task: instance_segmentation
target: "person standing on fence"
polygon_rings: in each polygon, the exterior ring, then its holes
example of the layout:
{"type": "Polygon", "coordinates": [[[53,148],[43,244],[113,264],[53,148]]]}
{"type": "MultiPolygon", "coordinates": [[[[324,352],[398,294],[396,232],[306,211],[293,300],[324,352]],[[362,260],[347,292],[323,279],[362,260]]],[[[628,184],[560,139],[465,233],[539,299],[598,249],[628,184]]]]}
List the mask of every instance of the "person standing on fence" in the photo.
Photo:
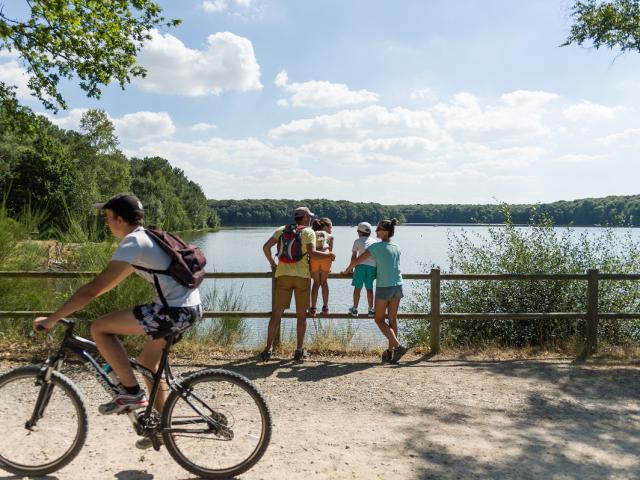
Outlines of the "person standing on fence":
{"type": "Polygon", "coordinates": [[[264,362],[272,358],[272,348],[285,310],[290,307],[291,299],[295,293],[297,324],[297,343],[294,357],[295,361],[301,361],[307,356],[303,346],[306,327],[306,317],[310,304],[310,297],[311,279],[309,265],[309,258],[328,258],[335,261],[335,253],[328,251],[324,252],[316,250],[316,241],[315,232],[309,227],[314,215],[307,207],[298,207],[294,212],[295,223],[278,228],[273,235],[263,246],[263,252],[275,272],[276,286],[273,312],[269,323],[266,348],[259,356],[264,362]],[[277,264],[274,260],[271,249],[277,245],[277,264]]]}
{"type": "Polygon", "coordinates": [[[364,253],[351,261],[343,273],[351,271],[355,266],[362,263],[371,257],[375,258],[377,266],[375,301],[375,321],[378,327],[388,340],[389,344],[388,348],[382,355],[382,362],[397,363],[407,350],[398,340],[398,330],[397,317],[400,301],[403,296],[402,286],[403,282],[400,267],[400,250],[397,244],[390,242],[394,234],[395,226],[399,223],[397,219],[380,221],[376,229],[376,235],[382,241],[371,244],[364,253]],[[389,323],[384,322],[387,314],[389,323]]]}
{"type": "MultiPolygon", "coordinates": [[[[364,285],[367,294],[368,312],[368,317],[374,317],[374,299],[373,284],[376,277],[376,258],[370,255],[367,259],[355,266],[353,273],[352,286],[354,287],[353,296],[353,306],[348,311],[350,315],[357,317],[361,291],[364,285]]],[[[360,222],[357,227],[357,231],[359,238],[355,240],[352,249],[352,261],[364,254],[368,247],[378,241],[370,237],[372,228],[368,222],[360,222]]]]}
{"type": "MultiPolygon", "coordinates": [[[[332,259],[327,257],[319,258],[312,256],[310,259],[310,270],[313,283],[311,294],[311,307],[309,310],[309,315],[315,318],[317,309],[316,308],[318,293],[321,288],[322,291],[323,306],[321,311],[324,316],[328,315],[329,311],[328,300],[329,302],[329,295],[328,276],[331,271],[332,259]]],[[[316,235],[316,250],[322,252],[333,251],[334,238],[332,234],[332,223],[329,218],[325,217],[313,221],[312,228],[316,235]]]]}

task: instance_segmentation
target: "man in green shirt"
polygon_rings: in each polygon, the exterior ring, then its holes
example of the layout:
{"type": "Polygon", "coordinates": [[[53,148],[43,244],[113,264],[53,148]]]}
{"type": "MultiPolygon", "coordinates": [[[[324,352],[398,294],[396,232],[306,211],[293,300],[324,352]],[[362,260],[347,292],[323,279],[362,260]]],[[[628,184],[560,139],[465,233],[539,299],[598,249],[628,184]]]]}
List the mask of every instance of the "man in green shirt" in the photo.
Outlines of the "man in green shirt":
{"type": "Polygon", "coordinates": [[[276,283],[275,302],[268,328],[267,344],[265,350],[261,353],[260,358],[265,361],[271,358],[273,344],[285,309],[290,308],[291,298],[295,293],[297,324],[297,344],[294,359],[298,361],[303,360],[306,355],[303,344],[306,327],[306,317],[310,302],[310,290],[311,282],[309,266],[309,257],[325,258],[330,257],[335,261],[335,254],[331,252],[322,252],[315,249],[315,233],[309,226],[314,215],[307,207],[299,207],[294,212],[295,223],[278,228],[263,246],[263,252],[275,273],[276,283]],[[276,264],[271,249],[278,245],[278,261],[276,264]]]}

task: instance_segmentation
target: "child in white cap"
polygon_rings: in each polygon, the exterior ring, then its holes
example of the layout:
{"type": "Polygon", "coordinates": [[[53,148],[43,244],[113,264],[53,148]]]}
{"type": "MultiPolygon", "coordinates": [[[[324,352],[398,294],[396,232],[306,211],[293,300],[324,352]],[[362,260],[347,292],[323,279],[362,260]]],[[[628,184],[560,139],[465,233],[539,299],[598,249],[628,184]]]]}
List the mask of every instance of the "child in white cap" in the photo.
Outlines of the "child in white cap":
{"type": "MultiPolygon", "coordinates": [[[[373,296],[373,283],[376,277],[376,262],[375,257],[371,256],[356,266],[353,272],[352,286],[354,287],[353,298],[353,306],[349,309],[349,313],[354,317],[358,315],[358,309],[362,287],[366,288],[368,307],[368,317],[374,317],[373,296]]],[[[368,249],[370,245],[378,241],[370,236],[372,228],[369,222],[360,222],[357,227],[357,231],[359,238],[355,240],[352,249],[352,261],[359,257],[368,249]]]]}

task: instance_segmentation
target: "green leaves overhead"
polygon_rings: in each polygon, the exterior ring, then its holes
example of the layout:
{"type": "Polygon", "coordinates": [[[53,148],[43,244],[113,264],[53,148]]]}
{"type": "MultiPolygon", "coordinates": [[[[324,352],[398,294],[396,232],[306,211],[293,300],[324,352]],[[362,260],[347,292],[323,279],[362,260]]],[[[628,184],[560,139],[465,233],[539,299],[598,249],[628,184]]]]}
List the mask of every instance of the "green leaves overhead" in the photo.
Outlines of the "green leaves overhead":
{"type": "MultiPolygon", "coordinates": [[[[145,41],[149,39],[151,29],[164,26],[169,27],[178,25],[180,20],[168,20],[163,17],[161,8],[152,0],[31,0],[26,2],[29,18],[12,18],[0,8],[0,49],[16,52],[23,62],[30,76],[28,83],[29,88],[45,107],[54,110],[68,107],[59,90],[59,83],[62,78],[78,77],[80,86],[89,97],[100,98],[102,86],[115,81],[123,88],[135,77],[144,77],[146,73],[144,68],[136,64],[136,56],[145,41]]],[[[0,86],[0,99],[7,97],[7,84],[0,86]]]]}
{"type": "Polygon", "coordinates": [[[574,3],[571,9],[571,16],[575,22],[571,27],[569,36],[563,46],[577,44],[581,46],[590,45],[597,49],[604,46],[610,49],[619,48],[622,52],[631,51],[640,51],[640,0],[616,0],[608,1],[586,0],[579,0],[574,3]]]}

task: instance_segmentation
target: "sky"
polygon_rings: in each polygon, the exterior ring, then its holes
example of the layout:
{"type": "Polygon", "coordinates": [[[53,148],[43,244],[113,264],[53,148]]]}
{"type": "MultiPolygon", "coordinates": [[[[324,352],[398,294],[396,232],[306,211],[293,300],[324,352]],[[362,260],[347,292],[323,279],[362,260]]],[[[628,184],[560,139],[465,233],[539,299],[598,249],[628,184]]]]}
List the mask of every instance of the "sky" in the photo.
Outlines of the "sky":
{"type": "MultiPolygon", "coordinates": [[[[61,85],[70,108],[50,117],[62,128],[77,129],[82,113],[91,107],[105,110],[115,125],[123,151],[129,156],[162,156],[202,187],[208,199],[272,198],[321,198],[394,204],[423,203],[531,203],[639,193],[636,155],[640,142],[640,54],[562,46],[571,25],[570,0],[538,0],[532,3],[508,0],[324,0],[185,0],[159,2],[167,17],[183,20],[179,27],[155,31],[137,58],[148,71],[146,79],[137,79],[123,91],[116,85],[105,88],[101,100],[88,99],[73,81],[61,85]]],[[[46,112],[28,93],[21,60],[0,51],[0,80],[18,85],[20,99],[38,112],[46,112]]]]}

